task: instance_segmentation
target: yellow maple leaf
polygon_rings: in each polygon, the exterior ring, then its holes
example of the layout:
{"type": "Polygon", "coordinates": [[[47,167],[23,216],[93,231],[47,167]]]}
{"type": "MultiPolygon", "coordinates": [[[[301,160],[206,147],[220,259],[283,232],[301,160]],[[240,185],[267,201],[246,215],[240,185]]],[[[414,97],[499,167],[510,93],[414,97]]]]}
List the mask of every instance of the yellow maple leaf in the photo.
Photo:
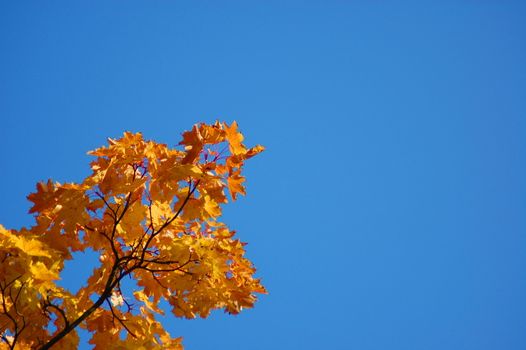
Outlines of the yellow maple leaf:
{"type": "Polygon", "coordinates": [[[40,257],[51,257],[51,252],[47,246],[42,242],[40,240],[21,237],[22,236],[12,236],[11,238],[13,241],[15,246],[21,250],[26,254],[31,256],[40,257]]]}
{"type": "Polygon", "coordinates": [[[237,130],[238,126],[236,120],[229,126],[225,123],[225,128],[226,138],[229,143],[231,154],[238,155],[246,153],[246,149],[242,142],[244,138],[242,134],[237,130]]]}
{"type": "Polygon", "coordinates": [[[238,171],[227,178],[228,188],[231,194],[233,200],[236,200],[237,196],[238,193],[243,195],[247,194],[246,193],[244,186],[242,185],[246,178],[238,174],[241,173],[238,171]]]}
{"type": "Polygon", "coordinates": [[[187,153],[183,160],[182,159],[182,164],[187,164],[192,162],[197,159],[204,145],[203,138],[201,134],[197,125],[194,125],[191,131],[186,131],[188,132],[183,133],[183,139],[180,144],[184,145],[187,153]]]}
{"type": "Polygon", "coordinates": [[[151,302],[144,292],[144,290],[138,290],[140,291],[136,291],[133,293],[137,300],[138,300],[144,303],[144,304],[148,309],[153,311],[162,315],[164,315],[164,311],[157,306],[157,303],[153,302],[151,302]]]}
{"type": "Polygon", "coordinates": [[[217,203],[207,195],[207,196],[204,197],[204,209],[209,215],[213,217],[217,217],[221,215],[221,209],[217,203]]]}

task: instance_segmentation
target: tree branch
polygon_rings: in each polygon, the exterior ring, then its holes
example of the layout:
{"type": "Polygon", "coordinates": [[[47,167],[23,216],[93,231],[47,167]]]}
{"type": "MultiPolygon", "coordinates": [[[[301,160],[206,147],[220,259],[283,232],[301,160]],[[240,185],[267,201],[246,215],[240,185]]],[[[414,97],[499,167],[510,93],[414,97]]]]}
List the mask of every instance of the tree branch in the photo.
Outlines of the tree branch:
{"type": "Polygon", "coordinates": [[[121,319],[116,313],[110,300],[106,299],[113,317],[113,318],[118,320],[125,330],[135,338],[137,338],[137,336],[126,326],[124,322],[126,320],[121,319]]]}
{"type": "Polygon", "coordinates": [[[190,179],[189,189],[187,195],[184,200],[180,207],[173,217],[168,220],[157,230],[152,232],[147,241],[142,251],[140,260],[143,261],[146,253],[150,244],[154,237],[155,237],[159,234],[175,220],[179,216],[191,197],[197,188],[201,180],[196,180],[194,187],[192,188],[192,184],[190,179]]]}
{"type": "MultiPolygon", "coordinates": [[[[111,237],[104,233],[98,232],[111,239],[110,245],[115,256],[115,260],[107,280],[104,290],[96,301],[75,320],[67,325],[44,345],[39,350],[45,350],[49,349],[74,329],[97,309],[110,297],[115,286],[119,283],[121,279],[130,274],[133,270],[141,268],[152,273],[166,271],[181,271],[185,273],[192,274],[182,269],[191,259],[191,255],[188,261],[183,265],[169,269],[160,269],[156,270],[148,268],[147,265],[143,266],[143,264],[157,263],[153,260],[147,261],[145,257],[149,246],[154,238],[173,222],[181,213],[191,197],[197,189],[200,180],[196,181],[193,187],[190,179],[188,192],[180,207],[172,218],[168,219],[159,229],[153,230],[141,252],[140,258],[134,257],[130,255],[119,257],[118,251],[115,245],[114,239],[117,227],[120,222],[124,217],[131,203],[131,199],[132,191],[128,195],[123,210],[118,216],[118,209],[114,211],[101,193],[96,193],[104,202],[113,215],[114,224],[113,225],[111,237]],[[128,269],[124,266],[131,260],[138,260],[137,264],[128,269]]],[[[131,254],[137,252],[133,248],[131,254]]]]}
{"type": "Polygon", "coordinates": [[[4,285],[2,282],[0,285],[1,301],[3,312],[6,316],[13,324],[13,340],[10,342],[4,335],[2,338],[8,345],[10,349],[14,349],[20,335],[24,330],[26,326],[25,317],[19,312],[18,307],[18,299],[22,290],[25,286],[25,282],[22,282],[20,287],[17,292],[16,296],[13,299],[13,284],[23,276],[20,275],[4,285]],[[7,309],[7,296],[11,301],[12,306],[16,315],[21,318],[21,326],[16,319],[7,309]]]}
{"type": "Polygon", "coordinates": [[[64,321],[65,327],[65,328],[69,326],[69,322],[65,313],[64,310],[57,305],[52,303],[49,299],[49,296],[47,296],[46,299],[46,301],[43,306],[44,306],[44,310],[48,311],[47,310],[48,308],[52,308],[58,311],[58,312],[62,317],[64,321]]]}

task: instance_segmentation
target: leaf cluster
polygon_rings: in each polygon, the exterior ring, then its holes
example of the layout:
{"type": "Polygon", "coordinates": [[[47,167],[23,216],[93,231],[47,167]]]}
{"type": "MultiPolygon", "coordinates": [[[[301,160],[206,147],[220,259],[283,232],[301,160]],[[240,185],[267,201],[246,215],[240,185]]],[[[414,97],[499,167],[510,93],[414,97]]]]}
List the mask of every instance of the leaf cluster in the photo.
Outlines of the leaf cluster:
{"type": "Polygon", "coordinates": [[[88,153],[96,158],[91,163],[92,173],[80,183],[61,184],[50,180],[37,184],[36,192],[27,197],[33,204],[29,212],[35,215],[35,223],[30,229],[8,230],[0,225],[0,321],[1,349],[76,349],[79,342],[77,326],[91,332],[90,344],[96,349],[182,349],[181,338],[172,338],[156,318],[165,312],[158,306],[162,299],[168,302],[174,315],[187,318],[206,317],[216,308],[234,314],[254,305],[257,293],[265,293],[252,264],[245,256],[244,244],[235,238],[235,233],[219,220],[223,205],[245,193],[243,170],[244,161],[263,151],[262,145],[246,149],[236,123],[229,124],[217,122],[211,125],[199,124],[183,134],[178,147],[170,148],[166,145],[144,140],[140,133],[125,133],[121,139],[109,139],[108,145],[88,153]],[[72,252],[81,252],[91,248],[99,254],[99,262],[86,282],[75,294],[56,284],[66,261],[72,259],[72,252]],[[131,294],[120,285],[124,278],[132,278],[139,288],[131,294]]]}

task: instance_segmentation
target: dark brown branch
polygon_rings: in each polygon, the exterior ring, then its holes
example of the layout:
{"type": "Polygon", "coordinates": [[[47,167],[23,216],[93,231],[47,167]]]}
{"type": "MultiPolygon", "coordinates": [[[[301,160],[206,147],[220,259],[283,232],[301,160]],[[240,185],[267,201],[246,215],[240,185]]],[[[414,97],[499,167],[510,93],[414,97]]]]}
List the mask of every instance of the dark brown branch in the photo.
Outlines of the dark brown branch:
{"type": "Polygon", "coordinates": [[[115,210],[111,207],[102,194],[96,193],[103,201],[108,209],[113,215],[114,220],[111,237],[104,233],[100,233],[107,238],[111,238],[110,244],[115,257],[115,260],[104,288],[98,299],[75,320],[67,325],[39,349],[42,350],[47,350],[49,349],[73,330],[103,304],[111,295],[114,288],[119,284],[120,280],[136,269],[143,269],[152,273],[158,272],[181,271],[188,274],[192,273],[183,270],[184,266],[189,263],[191,259],[191,254],[188,262],[180,266],[169,269],[162,269],[156,270],[148,268],[148,264],[155,264],[163,261],[149,261],[145,258],[149,247],[153,239],[158,235],[175,220],[179,216],[199,185],[200,180],[197,180],[192,189],[192,179],[189,183],[188,193],[180,207],[175,214],[156,230],[152,228],[152,232],[145,244],[139,258],[133,256],[142,243],[142,238],[136,248],[132,249],[131,255],[123,256],[119,256],[114,239],[117,227],[120,222],[124,217],[131,203],[131,191],[126,198],[125,206],[119,216],[118,213],[120,206],[115,210]],[[126,266],[131,260],[137,260],[138,263],[127,269],[126,266]]]}
{"type": "Polygon", "coordinates": [[[113,317],[113,318],[118,320],[125,330],[135,338],[137,338],[137,336],[126,326],[124,322],[126,320],[121,319],[116,313],[112,305],[110,300],[106,299],[113,317]]]}
{"type": "Polygon", "coordinates": [[[186,271],[181,268],[174,268],[158,269],[154,269],[146,267],[141,267],[141,269],[143,269],[147,271],[152,273],[163,272],[169,272],[180,271],[184,273],[184,274],[193,275],[193,273],[191,272],[186,271]]]}
{"type": "Polygon", "coordinates": [[[150,264],[167,265],[171,265],[179,262],[175,261],[165,261],[156,259],[150,260],[143,260],[143,263],[140,268],[152,273],[161,272],[171,272],[180,271],[188,275],[192,275],[192,273],[183,269],[184,267],[193,262],[199,262],[199,259],[192,259],[192,253],[190,253],[188,260],[184,263],[176,267],[164,268],[151,268],[147,266],[150,264]]]}
{"type": "Polygon", "coordinates": [[[117,216],[117,215],[115,211],[106,200],[104,196],[98,192],[95,192],[96,195],[101,199],[102,199],[107,208],[111,211],[113,215],[112,217],[115,221],[117,216]]]}
{"type": "Polygon", "coordinates": [[[146,232],[151,228],[153,234],[154,231],[155,233],[155,229],[153,221],[152,208],[152,200],[150,199],[148,207],[149,210],[150,224],[146,232]]]}
{"type": "Polygon", "coordinates": [[[173,217],[168,220],[157,230],[153,232],[149,237],[143,249],[140,260],[144,260],[145,255],[152,240],[174,221],[180,214],[197,188],[199,184],[200,180],[197,180],[193,188],[190,181],[188,193],[180,207],[173,217]]]}
{"type": "MultiPolygon", "coordinates": [[[[103,291],[97,300],[75,320],[49,340],[45,345],[40,348],[40,350],[45,350],[49,349],[74,329],[82,322],[101,306],[106,299],[110,296],[113,289],[118,282],[118,279],[116,279],[116,275],[120,267],[120,260],[116,260],[114,264],[111,271],[103,291]]],[[[123,276],[119,277],[122,278],[123,276]]]]}
{"type": "Polygon", "coordinates": [[[193,194],[197,188],[201,180],[197,180],[194,185],[193,189],[190,190],[191,186],[191,181],[189,187],[189,192],[183,202],[181,206],[171,219],[170,219],[163,224],[155,233],[155,235],[159,234],[159,233],[171,224],[180,214],[193,194]]]}
{"type": "Polygon", "coordinates": [[[112,229],[111,235],[109,235],[105,232],[96,231],[105,237],[108,241],[111,249],[113,253],[116,260],[119,258],[118,250],[115,244],[115,240],[114,240],[117,228],[120,223],[124,217],[131,204],[131,200],[132,192],[129,192],[126,198],[124,207],[121,213],[118,216],[118,209],[120,208],[120,204],[117,210],[112,209],[106,200],[102,195],[97,192],[97,194],[104,202],[106,206],[113,214],[112,218],[114,221],[112,229]]]}
{"type": "Polygon", "coordinates": [[[20,335],[24,330],[26,326],[25,317],[19,312],[18,307],[18,299],[22,290],[25,286],[25,282],[22,282],[20,287],[17,292],[15,297],[13,297],[13,292],[12,285],[23,276],[20,275],[4,285],[5,284],[0,283],[1,300],[3,312],[6,316],[13,324],[13,339],[11,343],[4,335],[1,339],[5,341],[8,345],[10,349],[14,349],[20,335]],[[7,295],[11,300],[12,306],[16,315],[20,317],[21,321],[21,326],[16,319],[7,309],[7,295]],[[8,295],[5,293],[8,292],[8,295]]]}
{"type": "Polygon", "coordinates": [[[125,205],[122,212],[116,220],[115,220],[112,232],[112,236],[110,237],[113,239],[115,235],[117,227],[123,218],[127,211],[131,203],[131,198],[132,192],[129,192],[127,196],[125,201],[125,205]]]}
{"type": "Polygon", "coordinates": [[[64,310],[57,305],[52,303],[49,299],[49,296],[46,297],[46,301],[44,304],[44,310],[48,311],[46,310],[49,308],[56,309],[63,319],[64,320],[65,328],[69,326],[69,322],[65,313],[64,310]]]}
{"type": "MultiPolygon", "coordinates": [[[[123,301],[127,308],[127,312],[131,312],[133,307],[133,304],[129,303],[126,299],[126,298],[123,297],[123,301]]],[[[117,290],[121,296],[123,295],[121,287],[120,280],[117,284],[117,290]]],[[[129,274],[128,275],[129,277],[129,274]]]]}
{"type": "Polygon", "coordinates": [[[161,282],[155,274],[155,272],[151,272],[152,277],[160,286],[166,290],[170,289],[162,283],[161,282]]]}

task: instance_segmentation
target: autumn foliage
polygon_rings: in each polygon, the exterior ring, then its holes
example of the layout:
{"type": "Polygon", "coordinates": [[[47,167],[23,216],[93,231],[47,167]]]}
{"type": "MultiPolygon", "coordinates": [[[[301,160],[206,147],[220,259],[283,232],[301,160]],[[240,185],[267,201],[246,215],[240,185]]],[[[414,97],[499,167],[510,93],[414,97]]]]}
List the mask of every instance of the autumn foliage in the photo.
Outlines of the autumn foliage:
{"type": "Polygon", "coordinates": [[[96,158],[91,163],[92,174],[79,183],[59,183],[50,181],[38,183],[36,192],[27,197],[34,204],[29,212],[35,215],[35,224],[30,228],[9,231],[0,225],[0,349],[76,349],[79,343],[78,327],[90,331],[93,349],[182,349],[181,338],[172,338],[155,317],[165,312],[158,305],[162,299],[171,304],[171,312],[178,317],[207,317],[213,309],[221,309],[234,314],[254,305],[256,293],[265,293],[265,289],[254,276],[255,270],[251,262],[244,257],[244,244],[234,237],[234,232],[218,220],[221,215],[221,206],[245,192],[242,170],[245,161],[263,150],[262,145],[247,149],[235,122],[230,125],[217,122],[213,125],[199,124],[183,134],[182,140],[176,148],[143,139],[141,134],[126,133],[118,140],[109,139],[109,145],[88,153],[96,158]],[[66,260],[73,259],[72,253],[89,250],[97,251],[99,262],[86,282],[75,294],[56,284],[66,260]],[[133,291],[120,285],[125,277],[133,279],[138,287],[133,291]]]}

